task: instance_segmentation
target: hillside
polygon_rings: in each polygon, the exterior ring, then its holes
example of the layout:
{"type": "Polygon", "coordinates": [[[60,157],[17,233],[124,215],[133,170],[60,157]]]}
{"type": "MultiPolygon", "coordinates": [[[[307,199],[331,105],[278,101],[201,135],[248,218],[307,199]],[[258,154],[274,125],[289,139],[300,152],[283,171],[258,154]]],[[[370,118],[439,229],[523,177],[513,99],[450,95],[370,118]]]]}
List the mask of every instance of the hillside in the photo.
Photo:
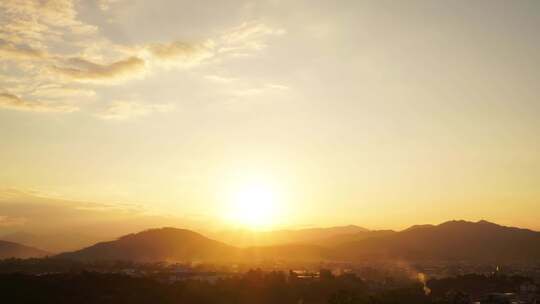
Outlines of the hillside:
{"type": "Polygon", "coordinates": [[[27,246],[12,242],[0,240],[0,259],[11,258],[23,258],[42,257],[47,255],[47,252],[39,249],[27,246]]]}
{"type": "Polygon", "coordinates": [[[218,261],[230,258],[236,254],[236,249],[223,243],[209,239],[199,234],[189,230],[172,228],[163,228],[159,229],[154,229],[124,236],[114,241],[98,243],[94,245],[77,251],[65,253],[55,256],[61,258],[81,260],[127,260],[144,262],[161,261],[218,261]]]}
{"type": "Polygon", "coordinates": [[[540,233],[529,230],[502,226],[484,221],[477,222],[451,221],[435,226],[431,225],[415,226],[400,232],[381,237],[364,239],[360,241],[343,244],[336,247],[337,254],[349,260],[369,259],[389,259],[424,260],[459,260],[482,261],[511,261],[540,260],[540,233]]]}

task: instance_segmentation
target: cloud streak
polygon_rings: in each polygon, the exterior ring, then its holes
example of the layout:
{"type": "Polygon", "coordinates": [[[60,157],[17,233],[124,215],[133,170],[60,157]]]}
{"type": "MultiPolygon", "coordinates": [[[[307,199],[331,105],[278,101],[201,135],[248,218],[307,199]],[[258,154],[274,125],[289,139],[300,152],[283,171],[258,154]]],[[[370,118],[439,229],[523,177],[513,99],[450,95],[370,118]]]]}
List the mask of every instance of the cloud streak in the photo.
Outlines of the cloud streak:
{"type": "MultiPolygon", "coordinates": [[[[106,100],[108,96],[101,96],[98,85],[109,86],[123,84],[130,80],[139,79],[162,72],[161,68],[172,69],[177,68],[183,71],[206,64],[218,64],[230,56],[251,54],[265,48],[269,37],[281,35],[286,31],[258,22],[246,22],[215,34],[201,37],[196,42],[183,40],[141,41],[135,44],[125,44],[114,42],[94,25],[80,19],[78,9],[89,8],[76,0],[2,0],[0,4],[0,75],[0,88],[9,88],[9,92],[0,90],[0,108],[21,111],[44,112],[72,112],[78,110],[77,106],[71,105],[74,98],[84,98],[95,101],[106,100]],[[73,86],[74,81],[78,87],[73,86]]],[[[170,105],[153,105],[125,102],[115,102],[110,104],[101,112],[95,115],[100,118],[120,120],[170,110],[170,105]]],[[[117,0],[99,0],[89,7],[98,8],[98,12],[108,11],[117,0]]],[[[213,75],[205,78],[216,83],[227,83],[236,82],[236,78],[226,78],[213,75]]],[[[240,96],[256,94],[256,90],[241,92],[240,96]]]]}
{"type": "Polygon", "coordinates": [[[40,101],[31,101],[23,99],[15,95],[5,92],[0,94],[0,108],[21,111],[46,112],[73,112],[78,110],[78,108],[74,106],[61,104],[53,104],[40,101]]]}
{"type": "Polygon", "coordinates": [[[19,60],[37,60],[46,58],[46,53],[40,50],[35,49],[28,46],[22,45],[16,45],[0,39],[0,58],[4,59],[19,60]]]}
{"type": "Polygon", "coordinates": [[[62,40],[62,31],[66,30],[73,34],[88,34],[97,32],[97,27],[85,23],[78,20],[74,0],[50,0],[46,1],[24,0],[4,0],[0,2],[0,9],[3,13],[2,28],[0,31],[0,38],[15,43],[25,43],[32,46],[44,45],[49,41],[55,41],[62,40]]]}
{"type": "Polygon", "coordinates": [[[161,62],[187,67],[193,66],[201,63],[205,60],[211,58],[215,55],[215,50],[214,52],[215,45],[213,41],[209,40],[203,43],[188,43],[177,41],[169,43],[151,44],[146,47],[149,53],[156,59],[161,62]]]}
{"type": "Polygon", "coordinates": [[[244,22],[244,23],[225,32],[223,34],[220,38],[220,45],[219,52],[225,52],[229,53],[231,52],[239,54],[246,54],[246,52],[258,51],[267,47],[266,39],[271,36],[277,36],[285,34],[285,30],[280,28],[274,28],[259,22],[244,22]]]}
{"type": "Polygon", "coordinates": [[[115,80],[123,80],[136,77],[143,73],[145,68],[145,61],[137,57],[130,57],[125,59],[108,64],[98,64],[82,58],[72,58],[67,61],[65,66],[54,66],[52,70],[60,75],[76,81],[87,82],[97,82],[115,80]]]}

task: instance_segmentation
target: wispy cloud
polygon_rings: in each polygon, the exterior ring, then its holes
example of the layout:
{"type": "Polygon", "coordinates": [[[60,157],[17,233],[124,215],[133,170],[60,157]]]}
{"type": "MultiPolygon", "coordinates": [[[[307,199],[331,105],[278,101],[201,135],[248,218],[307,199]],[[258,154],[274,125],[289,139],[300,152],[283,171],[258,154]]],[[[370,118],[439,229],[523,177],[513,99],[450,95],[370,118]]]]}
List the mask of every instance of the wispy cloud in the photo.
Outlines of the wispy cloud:
{"type": "Polygon", "coordinates": [[[215,44],[210,40],[203,43],[195,43],[195,44],[178,41],[167,43],[150,44],[146,48],[151,55],[160,62],[177,66],[190,67],[201,63],[205,60],[211,58],[215,55],[214,50],[215,44]]]}
{"type": "Polygon", "coordinates": [[[72,112],[79,109],[67,98],[82,94],[91,94],[89,90],[66,89],[57,76],[48,71],[48,67],[55,62],[62,60],[64,55],[56,52],[61,49],[73,49],[73,43],[82,39],[86,39],[97,36],[97,27],[88,24],[79,20],[74,0],[50,0],[46,1],[30,0],[2,0],[0,4],[0,60],[2,64],[2,73],[9,75],[16,75],[16,81],[11,77],[0,77],[0,87],[10,87],[10,92],[0,91],[0,108],[22,111],[45,112],[72,112]],[[37,87],[49,87],[38,91],[37,87]],[[55,99],[54,102],[48,99],[55,99]]]}
{"type": "Polygon", "coordinates": [[[40,50],[32,48],[26,45],[17,45],[0,39],[0,58],[4,59],[19,60],[35,60],[42,59],[46,57],[46,53],[40,50]]]}
{"type": "Polygon", "coordinates": [[[77,107],[70,105],[51,103],[44,102],[40,101],[31,101],[23,99],[15,95],[5,92],[0,94],[0,108],[22,111],[47,112],[71,112],[79,110],[77,107]]]}
{"type": "MultiPolygon", "coordinates": [[[[135,44],[125,44],[112,41],[95,26],[79,18],[78,8],[85,7],[75,0],[2,0],[0,4],[0,87],[9,88],[9,92],[1,91],[0,108],[24,111],[47,112],[73,112],[80,107],[73,104],[80,98],[104,100],[98,85],[121,85],[133,79],[138,79],[159,73],[161,68],[186,70],[207,64],[217,64],[231,56],[240,56],[252,54],[266,48],[269,37],[283,35],[285,30],[253,20],[194,41],[185,40],[141,41],[135,44]]],[[[146,115],[152,112],[165,112],[166,105],[149,105],[136,103],[116,103],[109,104],[108,108],[97,116],[107,119],[121,119],[146,115]]],[[[226,84],[236,82],[236,78],[210,75],[204,78],[214,82],[226,84]]],[[[119,0],[98,0],[95,4],[100,9],[107,12],[119,0]]],[[[238,95],[254,94],[261,88],[248,89],[238,95]]]]}
{"type": "Polygon", "coordinates": [[[277,36],[285,34],[285,30],[280,28],[275,28],[263,23],[252,21],[254,22],[246,22],[238,26],[224,32],[220,38],[220,45],[219,52],[233,52],[239,54],[246,54],[246,52],[258,51],[265,48],[267,45],[266,39],[271,36],[277,36]]]}
{"type": "Polygon", "coordinates": [[[208,39],[202,43],[192,43],[181,41],[175,41],[168,43],[149,44],[145,48],[158,62],[162,62],[182,67],[192,67],[204,63],[210,59],[224,54],[233,55],[247,55],[253,52],[264,49],[267,45],[267,38],[271,36],[277,36],[286,33],[283,29],[271,27],[265,24],[258,22],[246,22],[238,26],[226,30],[219,35],[208,39]]]}
{"type": "Polygon", "coordinates": [[[77,81],[88,82],[96,82],[116,80],[124,80],[130,78],[137,77],[140,73],[144,72],[145,66],[145,62],[141,59],[137,57],[131,57],[108,64],[98,64],[82,58],[72,58],[66,61],[64,66],[54,66],[53,70],[61,75],[77,81]]]}
{"type": "Polygon", "coordinates": [[[115,101],[110,104],[103,110],[99,113],[95,115],[101,119],[112,120],[125,120],[148,115],[155,112],[168,112],[174,110],[174,105],[166,103],[162,104],[147,104],[139,102],[129,101],[115,101]]]}
{"type": "Polygon", "coordinates": [[[95,33],[98,28],[78,20],[74,0],[51,0],[47,1],[25,0],[4,0],[0,2],[0,8],[3,12],[2,25],[0,32],[0,38],[13,43],[23,43],[32,46],[41,46],[46,45],[48,41],[57,41],[62,40],[62,31],[67,31],[71,34],[82,34],[95,33]]]}

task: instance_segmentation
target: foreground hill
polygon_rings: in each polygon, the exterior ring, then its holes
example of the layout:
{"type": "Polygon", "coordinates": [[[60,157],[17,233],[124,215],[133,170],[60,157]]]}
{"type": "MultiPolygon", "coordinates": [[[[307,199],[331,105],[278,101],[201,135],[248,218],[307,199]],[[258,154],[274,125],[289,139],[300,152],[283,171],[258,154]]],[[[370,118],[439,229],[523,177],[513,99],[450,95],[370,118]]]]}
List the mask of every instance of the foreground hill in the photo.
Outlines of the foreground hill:
{"type": "Polygon", "coordinates": [[[13,242],[5,241],[0,240],[0,259],[11,258],[25,258],[42,257],[47,255],[48,253],[42,250],[35,248],[19,244],[13,242]]]}
{"type": "Polygon", "coordinates": [[[502,226],[484,221],[477,222],[451,221],[438,225],[429,225],[415,226],[403,231],[380,237],[368,238],[360,241],[342,244],[336,247],[338,255],[348,260],[369,259],[402,259],[414,261],[427,260],[438,260],[501,261],[540,261],[540,233],[529,230],[502,226]]]}
{"type": "Polygon", "coordinates": [[[127,260],[144,262],[161,261],[219,261],[228,259],[232,257],[236,254],[237,250],[233,247],[217,241],[209,239],[195,232],[189,230],[172,228],[162,228],[149,230],[134,234],[127,235],[113,241],[99,243],[81,250],[61,254],[56,256],[60,258],[80,260],[127,260]]]}

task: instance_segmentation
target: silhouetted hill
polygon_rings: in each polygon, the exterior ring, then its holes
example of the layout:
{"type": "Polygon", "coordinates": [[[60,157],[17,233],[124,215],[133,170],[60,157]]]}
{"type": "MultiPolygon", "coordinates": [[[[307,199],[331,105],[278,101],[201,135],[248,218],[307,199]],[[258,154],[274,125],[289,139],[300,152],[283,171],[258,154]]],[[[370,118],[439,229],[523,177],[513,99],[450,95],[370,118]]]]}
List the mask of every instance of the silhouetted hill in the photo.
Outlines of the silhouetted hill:
{"type": "Polygon", "coordinates": [[[410,260],[460,260],[483,261],[505,261],[540,260],[540,233],[529,230],[502,226],[484,221],[477,222],[451,221],[436,226],[430,225],[417,226],[386,236],[375,238],[368,238],[360,241],[343,244],[337,247],[338,254],[347,259],[359,259],[370,258],[377,259],[396,258],[410,260]]]}
{"type": "Polygon", "coordinates": [[[35,248],[19,244],[13,242],[5,241],[0,240],[0,259],[11,258],[23,258],[42,257],[47,255],[48,253],[42,250],[35,248]]]}
{"type": "Polygon", "coordinates": [[[291,244],[323,244],[325,240],[336,237],[343,236],[350,236],[370,231],[366,229],[352,224],[347,226],[343,226],[323,228],[313,228],[293,230],[260,231],[240,230],[231,230],[223,231],[215,235],[216,238],[231,245],[243,247],[262,246],[269,246],[291,244]]]}
{"type": "Polygon", "coordinates": [[[375,238],[389,236],[396,233],[395,231],[391,230],[375,230],[371,231],[365,231],[349,234],[341,234],[333,236],[328,238],[317,240],[313,243],[315,244],[328,247],[333,247],[344,244],[361,241],[367,239],[371,238],[375,238]]]}
{"type": "Polygon", "coordinates": [[[99,243],[81,250],[57,255],[57,257],[62,258],[80,260],[119,260],[142,261],[148,262],[153,261],[218,261],[227,259],[236,254],[237,249],[233,247],[217,241],[209,239],[195,232],[189,230],[172,228],[162,228],[149,230],[134,234],[127,235],[113,241],[99,243]]]}
{"type": "MultiPolygon", "coordinates": [[[[78,251],[58,255],[58,257],[80,260],[121,260],[144,261],[207,261],[205,262],[271,260],[312,261],[329,260],[356,261],[370,259],[396,259],[412,261],[439,261],[460,260],[492,262],[540,261],[540,233],[525,229],[506,227],[483,221],[477,222],[451,221],[438,225],[420,225],[398,232],[388,230],[376,231],[364,231],[355,233],[334,235],[326,239],[302,243],[290,241],[287,245],[255,246],[241,249],[205,237],[189,230],[170,228],[155,229],[125,236],[110,242],[103,242],[78,251]]],[[[292,240],[297,240],[293,234],[292,240]]]]}

